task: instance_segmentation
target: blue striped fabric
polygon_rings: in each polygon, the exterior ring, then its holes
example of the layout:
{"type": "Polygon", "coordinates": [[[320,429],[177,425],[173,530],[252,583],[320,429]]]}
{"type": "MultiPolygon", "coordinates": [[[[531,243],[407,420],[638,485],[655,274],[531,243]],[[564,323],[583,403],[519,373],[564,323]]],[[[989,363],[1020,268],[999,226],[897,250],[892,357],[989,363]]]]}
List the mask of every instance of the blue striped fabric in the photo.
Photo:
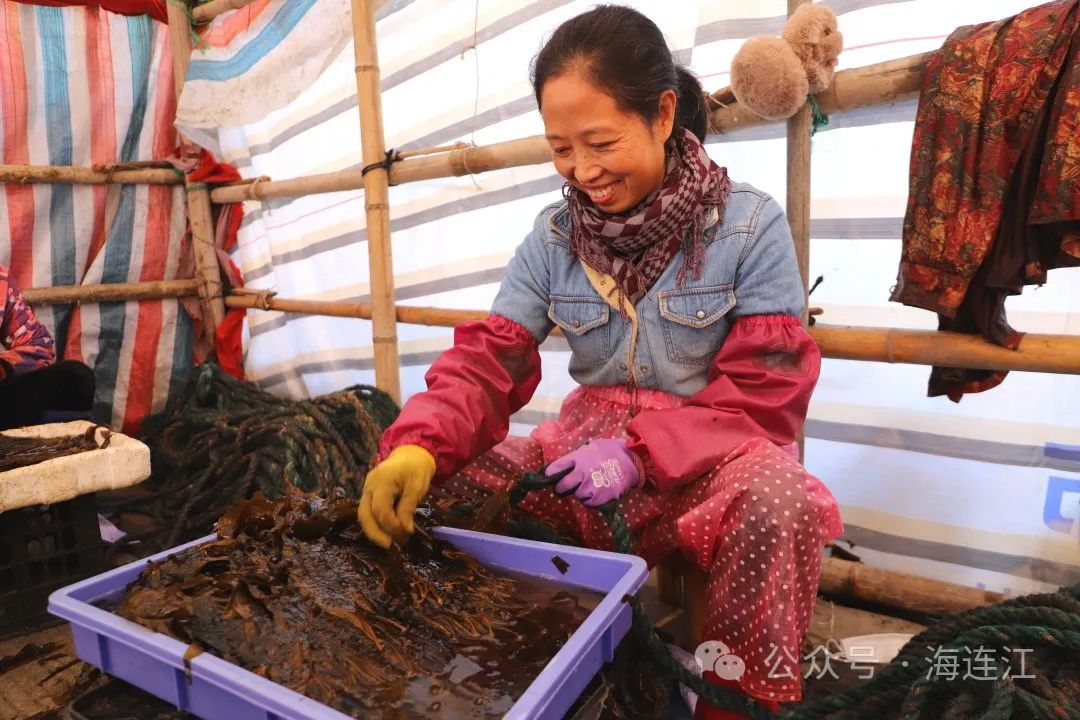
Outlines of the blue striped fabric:
{"type": "MultiPolygon", "coordinates": [[[[61,8],[37,7],[37,11],[43,63],[45,67],[44,84],[49,164],[63,166],[72,164],[72,140],[65,35],[61,8]]],[[[72,201],[72,189],[70,185],[56,185],[51,193],[50,208],[51,259],[53,283],[60,285],[70,285],[76,282],[75,234],[72,201]]],[[[68,320],[71,313],[70,306],[60,305],[53,308],[55,330],[53,334],[58,348],[64,347],[68,320]]]]}
{"type": "MultiPolygon", "coordinates": [[[[127,24],[132,82],[132,119],[120,150],[120,163],[136,160],[146,112],[151,68],[151,43],[152,31],[148,17],[127,18],[127,24]]],[[[113,401],[117,386],[119,368],[126,328],[126,303],[102,303],[99,308],[102,328],[99,350],[94,369],[97,379],[95,402],[95,417],[100,421],[113,418],[113,401]]],[[[120,201],[105,245],[103,283],[127,282],[129,277],[136,209],[135,205],[137,185],[123,185],[120,189],[120,201]]]]}

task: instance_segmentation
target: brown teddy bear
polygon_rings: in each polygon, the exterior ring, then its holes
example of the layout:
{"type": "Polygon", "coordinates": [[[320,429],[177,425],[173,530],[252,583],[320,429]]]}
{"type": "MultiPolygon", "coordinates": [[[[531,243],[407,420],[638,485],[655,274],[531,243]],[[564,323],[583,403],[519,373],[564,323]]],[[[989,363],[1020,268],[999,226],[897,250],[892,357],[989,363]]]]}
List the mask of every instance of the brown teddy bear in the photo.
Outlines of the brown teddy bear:
{"type": "Polygon", "coordinates": [[[731,87],[735,98],[750,110],[769,120],[778,120],[793,116],[806,101],[808,95],[823,91],[831,84],[843,42],[835,14],[828,8],[819,4],[808,3],[799,7],[786,22],[779,37],[761,36],[748,38],[733,59],[731,70],[731,87]]]}

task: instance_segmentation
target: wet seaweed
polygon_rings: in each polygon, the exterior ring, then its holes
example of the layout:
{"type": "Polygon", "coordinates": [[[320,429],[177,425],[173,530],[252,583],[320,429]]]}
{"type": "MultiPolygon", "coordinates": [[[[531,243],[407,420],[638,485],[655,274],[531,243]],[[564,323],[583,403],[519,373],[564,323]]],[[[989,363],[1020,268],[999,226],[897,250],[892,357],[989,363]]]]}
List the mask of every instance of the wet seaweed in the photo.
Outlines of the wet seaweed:
{"type": "Polygon", "coordinates": [[[577,597],[560,588],[494,572],[430,534],[432,519],[422,517],[408,546],[385,551],[367,542],[355,521],[356,502],[343,497],[327,500],[295,491],[274,502],[259,494],[237,503],[217,522],[218,539],[149,565],[115,609],[126,618],[179,639],[357,718],[501,718],[588,614],[577,597]]]}

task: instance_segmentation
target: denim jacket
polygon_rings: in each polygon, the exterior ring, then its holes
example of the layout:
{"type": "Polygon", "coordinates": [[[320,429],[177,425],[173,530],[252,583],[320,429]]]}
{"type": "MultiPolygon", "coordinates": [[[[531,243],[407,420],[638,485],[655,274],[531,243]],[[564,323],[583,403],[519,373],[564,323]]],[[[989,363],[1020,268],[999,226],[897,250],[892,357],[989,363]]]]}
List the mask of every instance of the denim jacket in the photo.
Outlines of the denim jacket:
{"type": "Polygon", "coordinates": [[[613,279],[590,269],[570,254],[568,239],[570,220],[565,201],[550,205],[540,213],[532,231],[516,251],[491,311],[523,325],[541,343],[557,325],[565,336],[572,354],[568,372],[581,385],[631,385],[690,397],[705,386],[708,365],[719,352],[734,318],[755,315],[800,315],[804,306],[804,294],[789,226],[777,201],[747,184],[734,184],[721,217],[714,209],[707,223],[705,257],[700,278],[687,277],[682,288],[675,281],[684,259],[681,251],[647,293],[631,308],[627,302],[628,319],[624,319],[615,303],[613,279]]]}

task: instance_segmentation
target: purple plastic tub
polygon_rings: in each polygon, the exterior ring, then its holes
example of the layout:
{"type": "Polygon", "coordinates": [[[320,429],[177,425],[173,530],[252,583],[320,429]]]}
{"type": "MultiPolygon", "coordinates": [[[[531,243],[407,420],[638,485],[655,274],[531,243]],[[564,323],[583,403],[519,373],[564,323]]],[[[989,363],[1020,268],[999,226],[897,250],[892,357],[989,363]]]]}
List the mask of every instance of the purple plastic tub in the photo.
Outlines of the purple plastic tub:
{"type": "MultiPolygon", "coordinates": [[[[118,599],[149,560],[160,560],[182,549],[215,539],[210,536],[55,591],[49,598],[49,611],[70,622],[77,656],[101,670],[129,682],[197,716],[211,720],[348,720],[348,716],[205,652],[185,663],[186,644],[148,629],[92,605],[105,599],[118,599]]],[[[615,648],[631,625],[631,608],[623,598],[634,595],[648,577],[646,563],[639,557],[504,537],[449,528],[437,528],[435,534],[490,567],[543,578],[568,586],[575,586],[603,593],[604,597],[503,718],[517,720],[561,720],[597,671],[613,658],[615,648]],[[559,573],[552,561],[556,555],[566,562],[565,573],[559,573]]]]}

